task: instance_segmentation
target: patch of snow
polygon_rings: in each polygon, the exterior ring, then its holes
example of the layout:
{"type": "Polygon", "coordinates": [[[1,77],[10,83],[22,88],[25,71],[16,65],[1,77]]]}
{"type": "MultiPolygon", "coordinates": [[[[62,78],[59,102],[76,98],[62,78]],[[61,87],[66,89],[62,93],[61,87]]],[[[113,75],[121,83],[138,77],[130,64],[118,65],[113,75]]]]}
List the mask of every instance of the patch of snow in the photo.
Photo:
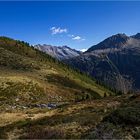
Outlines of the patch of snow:
{"type": "Polygon", "coordinates": [[[81,49],[80,51],[83,52],[87,51],[86,47],[85,49],[81,49]]]}

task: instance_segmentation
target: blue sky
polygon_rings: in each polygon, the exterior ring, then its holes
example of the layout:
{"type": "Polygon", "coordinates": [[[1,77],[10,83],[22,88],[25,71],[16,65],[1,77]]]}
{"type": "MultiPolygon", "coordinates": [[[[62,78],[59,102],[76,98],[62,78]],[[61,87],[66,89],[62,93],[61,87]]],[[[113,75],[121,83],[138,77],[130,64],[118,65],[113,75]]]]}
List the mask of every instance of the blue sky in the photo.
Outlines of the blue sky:
{"type": "Polygon", "coordinates": [[[12,38],[17,39],[23,40],[29,42],[31,44],[40,44],[63,45],[67,45],[73,48],[77,49],[81,49],[88,48],[93,45],[101,41],[107,37],[114,34],[121,33],[125,33],[129,35],[135,34],[140,31],[140,1],[134,2],[127,1],[119,2],[121,1],[115,2],[111,1],[105,2],[101,1],[97,2],[93,1],[85,2],[76,1],[78,2],[65,2],[67,1],[57,2],[58,1],[52,2],[47,1],[41,2],[29,2],[0,2],[0,36],[7,36],[12,38]]]}

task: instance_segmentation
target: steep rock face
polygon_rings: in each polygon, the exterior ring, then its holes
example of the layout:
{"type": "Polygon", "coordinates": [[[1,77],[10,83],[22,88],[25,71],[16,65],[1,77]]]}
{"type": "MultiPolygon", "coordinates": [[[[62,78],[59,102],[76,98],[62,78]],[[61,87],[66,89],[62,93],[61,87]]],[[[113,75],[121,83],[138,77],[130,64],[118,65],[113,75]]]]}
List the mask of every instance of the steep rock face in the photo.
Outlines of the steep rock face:
{"type": "Polygon", "coordinates": [[[139,33],[135,35],[130,37],[129,37],[124,34],[118,34],[106,39],[102,42],[90,48],[83,54],[75,58],[66,61],[66,63],[68,63],[74,67],[79,69],[94,77],[98,80],[109,86],[118,90],[120,90],[126,93],[130,91],[139,91],[140,89],[140,81],[139,83],[140,75],[140,44],[139,33]]]}
{"type": "Polygon", "coordinates": [[[60,46],[56,47],[58,46],[54,46],[43,44],[45,45],[35,45],[34,47],[41,51],[42,51],[52,56],[53,57],[54,57],[60,60],[72,58],[77,56],[81,54],[81,52],[74,49],[72,49],[66,46],[58,47],[60,46]]]}

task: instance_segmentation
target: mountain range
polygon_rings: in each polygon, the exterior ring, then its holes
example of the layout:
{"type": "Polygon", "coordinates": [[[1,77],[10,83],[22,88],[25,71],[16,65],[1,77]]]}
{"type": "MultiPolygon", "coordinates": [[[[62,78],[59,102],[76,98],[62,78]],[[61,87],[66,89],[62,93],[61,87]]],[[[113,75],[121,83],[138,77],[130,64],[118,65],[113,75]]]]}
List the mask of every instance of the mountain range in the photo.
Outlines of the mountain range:
{"type": "Polygon", "coordinates": [[[77,56],[81,54],[83,52],[78,51],[74,49],[69,48],[71,47],[65,46],[54,46],[43,44],[44,45],[37,44],[39,45],[35,45],[34,47],[41,51],[42,51],[52,56],[53,57],[57,58],[59,60],[69,59],[77,56]]]}
{"type": "Polygon", "coordinates": [[[96,45],[91,46],[87,51],[83,53],[74,49],[72,49],[66,46],[59,47],[48,45],[35,45],[34,47],[48,54],[81,71],[95,78],[99,83],[104,85],[114,90],[120,91],[124,93],[133,92],[139,92],[140,88],[140,82],[139,84],[140,74],[140,32],[135,35],[131,36],[127,36],[127,35],[123,33],[120,33],[109,37],[96,45]]]}
{"type": "Polygon", "coordinates": [[[95,78],[100,82],[114,89],[121,91],[125,93],[132,92],[139,92],[140,88],[140,81],[139,83],[140,75],[140,33],[136,33],[138,34],[132,36],[128,36],[125,34],[117,34],[110,37],[104,40],[98,44],[91,47],[84,53],[76,57],[66,60],[65,61],[65,62],[73,67],[78,69],[81,71],[86,73],[91,76],[95,78]]]}

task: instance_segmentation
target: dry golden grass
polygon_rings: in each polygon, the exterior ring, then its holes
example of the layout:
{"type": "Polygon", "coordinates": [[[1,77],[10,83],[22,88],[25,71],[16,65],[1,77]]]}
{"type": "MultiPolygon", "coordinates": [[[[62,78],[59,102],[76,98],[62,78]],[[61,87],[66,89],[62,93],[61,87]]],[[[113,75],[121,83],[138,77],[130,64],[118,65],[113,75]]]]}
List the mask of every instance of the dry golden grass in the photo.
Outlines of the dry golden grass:
{"type": "Polygon", "coordinates": [[[26,138],[32,137],[36,138],[41,137],[39,134],[43,133],[42,134],[47,137],[48,135],[49,130],[51,129],[50,133],[56,133],[56,135],[51,137],[53,137],[54,138],[58,136],[60,131],[60,138],[70,138],[75,139],[73,138],[79,139],[85,135],[87,134],[99,124],[103,119],[105,117],[110,114],[113,110],[117,109],[121,104],[128,101],[129,97],[107,97],[103,99],[99,100],[85,101],[62,106],[58,108],[50,110],[33,108],[34,109],[26,109],[26,110],[13,113],[4,113],[0,115],[1,122],[1,126],[6,126],[7,129],[9,123],[11,123],[10,129],[8,129],[6,133],[8,138],[13,137],[13,138],[17,138],[19,137],[24,138],[24,136],[28,136],[26,138]],[[16,130],[16,125],[18,125],[18,130],[16,130]],[[19,134],[15,135],[15,133],[16,132],[19,134]],[[38,133],[38,135],[37,135],[34,133],[38,133]],[[35,132],[32,130],[36,130],[35,132]],[[22,131],[22,133],[19,132],[22,131]],[[26,120],[29,119],[31,120],[26,120]]]}
{"type": "Polygon", "coordinates": [[[28,116],[26,114],[20,113],[1,113],[0,116],[0,126],[4,126],[12,123],[17,121],[26,119],[28,116]]]}

